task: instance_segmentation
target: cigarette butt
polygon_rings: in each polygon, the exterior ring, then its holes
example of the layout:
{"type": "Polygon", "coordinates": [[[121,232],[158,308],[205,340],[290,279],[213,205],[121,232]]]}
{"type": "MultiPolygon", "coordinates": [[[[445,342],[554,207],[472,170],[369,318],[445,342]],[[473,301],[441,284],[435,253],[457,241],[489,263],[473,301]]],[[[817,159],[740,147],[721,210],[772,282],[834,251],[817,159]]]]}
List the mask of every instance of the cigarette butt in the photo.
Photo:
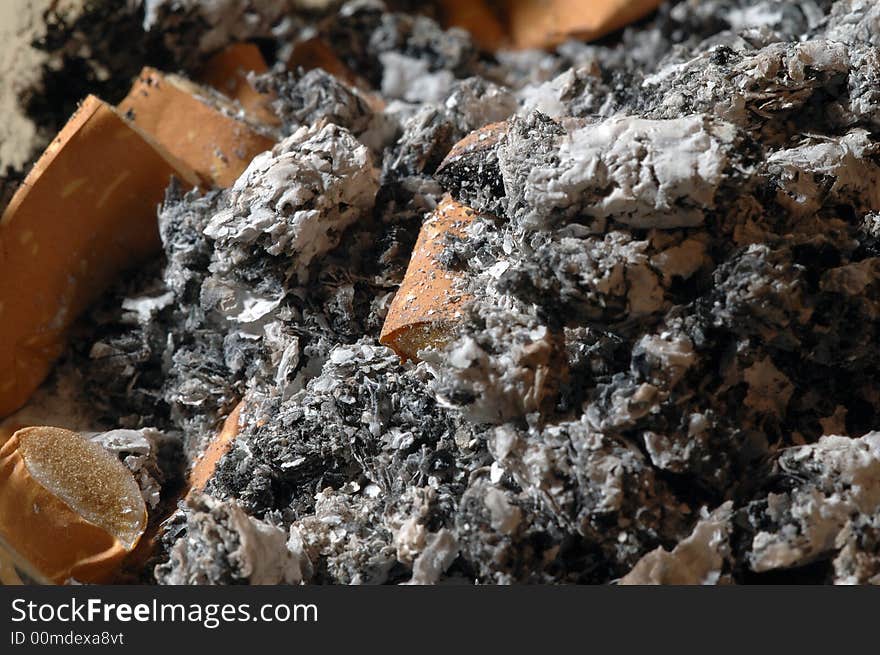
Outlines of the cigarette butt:
{"type": "MultiPolygon", "coordinates": [[[[435,171],[434,177],[448,190],[460,189],[462,185],[491,190],[493,195],[500,199],[505,195],[496,158],[487,157],[487,152],[495,149],[507,134],[508,126],[506,122],[490,123],[469,134],[454,145],[435,171]]],[[[497,212],[498,208],[494,206],[476,207],[481,211],[497,212]]]]}
{"type": "Polygon", "coordinates": [[[301,68],[305,72],[319,68],[334,76],[351,84],[356,84],[358,77],[333,51],[325,41],[319,37],[315,37],[299,41],[294,45],[286,65],[291,72],[301,68]]]}
{"type": "Polygon", "coordinates": [[[199,77],[202,83],[212,87],[230,98],[239,102],[243,109],[257,120],[268,125],[276,126],[281,123],[269,106],[274,98],[272,94],[261,94],[247,81],[247,73],[252,72],[259,74],[267,72],[268,67],[258,47],[250,43],[233,43],[211,57],[204,66],[199,77]]]}
{"type": "MultiPolygon", "coordinates": [[[[457,274],[444,268],[437,258],[444,249],[446,236],[463,236],[466,228],[473,220],[474,210],[447,195],[421,229],[402,283],[391,304],[380,335],[380,343],[390,347],[404,360],[418,360],[417,351],[430,347],[441,347],[455,337],[463,305],[472,298],[455,288],[457,274]]],[[[495,148],[507,132],[507,122],[500,122],[487,125],[471,133],[454,145],[439,166],[435,175],[439,179],[461,177],[459,171],[466,170],[471,178],[485,169],[479,162],[484,152],[495,148]]],[[[486,179],[484,184],[494,184],[495,180],[486,179]]]]}
{"type": "Polygon", "coordinates": [[[453,145],[440,166],[448,165],[472,154],[486,151],[494,148],[507,133],[509,124],[505,121],[488,124],[472,132],[453,145]]]}
{"type": "MultiPolygon", "coordinates": [[[[239,432],[239,421],[244,405],[244,400],[234,408],[225,421],[221,430],[209,444],[202,455],[195,463],[190,473],[187,485],[178,498],[180,500],[193,494],[203,491],[209,480],[213,477],[217,464],[224,454],[228,452],[239,432]]],[[[128,555],[113,582],[127,582],[126,576],[137,575],[154,556],[165,529],[164,522],[170,514],[154,518],[147,527],[135,549],[128,555]]]]}
{"type": "MultiPolygon", "coordinates": [[[[271,148],[275,142],[244,120],[239,120],[221,110],[221,100],[215,97],[213,107],[209,100],[211,92],[175,75],[161,73],[148,67],[143,69],[127,97],[120,103],[119,108],[131,122],[195,171],[205,183],[222,187],[231,186],[257,154],[271,148]]],[[[238,109],[231,104],[227,109],[232,113],[238,109]]]]}
{"type": "Polygon", "coordinates": [[[442,0],[441,7],[441,12],[444,24],[448,27],[460,27],[470,32],[475,41],[483,50],[491,52],[498,50],[508,41],[505,30],[496,14],[481,0],[442,0]]]}
{"type": "Polygon", "coordinates": [[[306,71],[320,68],[359,91],[361,95],[372,110],[377,113],[384,111],[386,104],[383,98],[379,94],[374,93],[369,82],[356,74],[343,62],[336,55],[330,47],[319,36],[298,42],[295,46],[287,62],[287,68],[292,71],[299,69],[306,71]]]}
{"type": "Polygon", "coordinates": [[[569,38],[593,40],[611,33],[647,15],[661,4],[662,0],[504,0],[503,5],[508,31],[513,45],[518,48],[539,48],[555,46],[569,38]]]}
{"type": "Polygon", "coordinates": [[[82,582],[102,582],[109,578],[138,543],[147,525],[147,511],[137,483],[128,469],[106,450],[77,433],[53,427],[31,427],[16,432],[0,449],[0,533],[4,542],[49,580],[60,583],[72,578],[82,582]]]}
{"type": "Polygon", "coordinates": [[[0,418],[21,407],[46,376],[64,345],[65,333],[74,320],[123,271],[149,258],[161,249],[155,211],[173,174],[190,185],[199,182],[193,171],[134,129],[111,107],[94,96],[88,97],[33,167],[0,219],[0,418]]]}
{"type": "Polygon", "coordinates": [[[298,68],[308,71],[319,68],[350,84],[363,88],[369,88],[360,86],[365,83],[347,66],[340,60],[329,46],[319,37],[314,37],[296,43],[287,62],[287,68],[294,71],[298,68]]]}
{"type": "Polygon", "coordinates": [[[458,274],[444,268],[437,258],[444,249],[446,235],[463,236],[465,228],[473,221],[474,212],[447,195],[422,226],[401,286],[392,302],[380,335],[380,343],[389,346],[404,360],[417,360],[418,351],[430,347],[440,347],[454,338],[462,307],[470,298],[453,287],[458,274]]]}
{"type": "MultiPolygon", "coordinates": [[[[180,500],[202,491],[213,476],[219,461],[230,449],[239,432],[239,422],[245,402],[241,400],[227,417],[220,431],[209,444],[199,459],[194,463],[185,486],[178,497],[178,503],[166,504],[168,508],[176,508],[180,500]]],[[[154,516],[136,547],[126,558],[118,576],[112,581],[126,583],[126,576],[137,575],[154,556],[165,529],[164,522],[174,510],[163,515],[154,516]]]]}
{"type": "Polygon", "coordinates": [[[202,491],[207,483],[213,475],[218,462],[230,449],[239,432],[239,423],[244,403],[242,400],[232,411],[226,419],[221,430],[209,444],[202,455],[194,464],[189,477],[190,493],[197,491],[202,491]]]}

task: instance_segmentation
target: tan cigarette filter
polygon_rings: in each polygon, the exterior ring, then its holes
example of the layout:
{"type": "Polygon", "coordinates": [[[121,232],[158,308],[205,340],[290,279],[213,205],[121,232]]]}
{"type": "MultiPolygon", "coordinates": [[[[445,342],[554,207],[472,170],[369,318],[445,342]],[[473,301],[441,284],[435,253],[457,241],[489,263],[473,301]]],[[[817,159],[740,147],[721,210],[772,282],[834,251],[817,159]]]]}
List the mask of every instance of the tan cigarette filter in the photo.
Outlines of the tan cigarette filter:
{"type": "Polygon", "coordinates": [[[442,0],[441,8],[444,24],[451,27],[460,27],[469,31],[477,44],[484,50],[492,52],[506,44],[507,37],[498,17],[483,0],[442,0]]]}
{"type": "Polygon", "coordinates": [[[233,43],[213,56],[205,64],[199,77],[201,82],[212,87],[240,104],[245,111],[259,121],[271,125],[279,125],[280,121],[270,107],[273,97],[269,94],[261,94],[248,82],[247,75],[250,71],[259,74],[268,72],[268,67],[258,47],[250,43],[233,43]]]}
{"type": "Polygon", "coordinates": [[[466,227],[473,221],[473,210],[447,196],[422,226],[403,281],[390,306],[380,337],[380,343],[390,347],[404,360],[417,360],[417,351],[430,347],[440,347],[452,339],[461,316],[461,308],[470,298],[454,288],[457,275],[443,267],[437,257],[444,249],[446,235],[462,236],[466,227]]]}
{"type": "Polygon", "coordinates": [[[520,48],[539,48],[557,45],[569,38],[593,40],[611,33],[647,15],[661,4],[662,0],[505,0],[504,5],[510,38],[514,46],[520,48]]]}
{"type": "Polygon", "coordinates": [[[263,134],[252,125],[233,116],[238,109],[231,102],[224,106],[221,98],[183,78],[147,67],[143,69],[128,95],[119,105],[119,110],[141,130],[148,134],[171,154],[185,163],[198,174],[205,184],[221,187],[231,186],[256,155],[273,147],[275,140],[263,134]]]}
{"type": "Polygon", "coordinates": [[[123,271],[153,256],[160,248],[155,211],[173,174],[191,185],[199,181],[192,171],[128,124],[114,109],[94,96],[89,96],[39,159],[0,218],[0,418],[21,407],[46,376],[63,347],[65,333],[73,321],[123,271]]]}
{"type": "Polygon", "coordinates": [[[213,475],[219,461],[230,449],[239,432],[239,424],[244,402],[242,401],[234,408],[225,421],[221,430],[209,444],[202,455],[194,464],[189,477],[190,493],[202,491],[213,475]]]}
{"type": "Polygon", "coordinates": [[[501,140],[506,136],[509,126],[505,120],[501,122],[490,123],[468,134],[452,147],[436,169],[438,173],[461,164],[467,166],[469,158],[479,156],[483,152],[496,148],[501,140]]]}
{"type": "MultiPolygon", "coordinates": [[[[244,401],[241,401],[226,418],[222,427],[193,466],[188,477],[188,483],[179,496],[178,500],[203,491],[208,482],[214,475],[218,462],[231,448],[238,435],[240,419],[244,406],[244,401]]],[[[124,580],[124,573],[141,571],[154,554],[158,542],[162,535],[165,516],[151,522],[137,546],[124,562],[124,569],[119,576],[119,580],[124,580]]],[[[168,505],[176,509],[177,503],[168,505]]]]}
{"type": "Polygon", "coordinates": [[[147,511],[137,483],[127,468],[99,445],[74,432],[53,427],[32,427],[17,431],[0,449],[0,534],[5,542],[44,576],[53,582],[62,583],[72,578],[82,582],[100,583],[109,579],[137,544],[147,525],[147,511]]]}
{"type": "Polygon", "coordinates": [[[342,62],[328,45],[319,37],[314,37],[296,43],[286,64],[288,69],[294,71],[298,68],[308,71],[319,68],[354,86],[360,86],[362,82],[351,69],[342,62]]]}

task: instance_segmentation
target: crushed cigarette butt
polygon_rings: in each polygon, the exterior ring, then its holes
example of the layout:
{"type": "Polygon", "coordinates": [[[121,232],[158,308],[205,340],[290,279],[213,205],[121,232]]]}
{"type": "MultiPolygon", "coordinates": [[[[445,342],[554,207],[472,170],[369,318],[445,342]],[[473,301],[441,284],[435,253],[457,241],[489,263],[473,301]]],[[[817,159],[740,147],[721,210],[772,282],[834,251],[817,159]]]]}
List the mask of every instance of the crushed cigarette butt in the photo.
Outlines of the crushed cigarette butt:
{"type": "Polygon", "coordinates": [[[172,175],[191,185],[199,181],[192,171],[124,120],[112,107],[90,95],[39,159],[0,218],[0,412],[0,418],[18,409],[40,384],[63,347],[65,332],[83,309],[96,298],[121,271],[148,259],[160,248],[155,212],[172,175]]]}
{"type": "Polygon", "coordinates": [[[52,581],[60,583],[72,578],[82,582],[101,582],[116,570],[125,556],[136,546],[146,526],[147,512],[138,484],[128,469],[107,451],[78,433],[51,427],[34,427],[20,430],[0,448],[0,534],[9,546],[32,563],[34,567],[52,581]]]}
{"type": "Polygon", "coordinates": [[[477,44],[485,51],[491,52],[501,49],[551,48],[569,39],[595,40],[614,32],[647,15],[661,4],[661,0],[442,0],[441,11],[443,22],[450,27],[460,27],[469,31],[477,44]]]}
{"type": "MultiPolygon", "coordinates": [[[[437,258],[443,249],[446,235],[462,236],[466,227],[473,219],[474,211],[447,195],[429,219],[423,224],[402,284],[390,306],[380,337],[380,343],[389,346],[403,359],[418,360],[417,351],[430,347],[438,347],[447,343],[454,337],[456,324],[460,321],[462,307],[471,297],[454,288],[455,274],[443,268],[437,258]]],[[[483,153],[496,147],[507,131],[507,123],[500,122],[487,125],[473,132],[455,144],[437,169],[438,179],[450,175],[480,177],[478,161],[483,153]]]]}
{"type": "Polygon", "coordinates": [[[506,31],[499,18],[482,0],[443,0],[441,4],[441,11],[444,23],[451,27],[459,27],[469,31],[475,41],[483,50],[491,52],[497,50],[507,43],[506,31]]]}
{"type": "Polygon", "coordinates": [[[380,337],[380,343],[390,347],[403,359],[417,360],[418,351],[431,347],[440,347],[453,338],[461,307],[471,298],[454,288],[455,272],[444,269],[437,256],[443,251],[445,235],[462,236],[467,225],[473,220],[473,212],[447,195],[422,227],[403,281],[389,309],[380,337]]]}
{"type": "Polygon", "coordinates": [[[594,40],[609,34],[643,17],[658,7],[663,0],[507,0],[503,3],[507,26],[512,45],[517,48],[538,48],[554,46],[570,38],[594,40]]]}
{"type": "Polygon", "coordinates": [[[189,477],[190,493],[202,491],[212,476],[219,460],[230,448],[238,433],[241,414],[244,402],[240,402],[227,417],[221,430],[209,444],[202,455],[195,463],[189,477]]]}
{"type": "Polygon", "coordinates": [[[231,186],[248,165],[255,155],[271,148],[276,141],[258,130],[258,126],[235,116],[238,108],[226,99],[183,78],[147,67],[141,73],[128,95],[119,105],[119,109],[133,124],[150,135],[170,152],[191,167],[207,184],[222,187],[231,186]]]}
{"type": "Polygon", "coordinates": [[[265,124],[276,126],[281,122],[269,106],[274,99],[272,95],[258,92],[248,81],[247,76],[249,72],[260,74],[267,72],[268,67],[258,47],[250,43],[241,42],[232,44],[211,57],[202,68],[199,78],[202,83],[214,88],[229,98],[238,102],[247,113],[265,124]]]}

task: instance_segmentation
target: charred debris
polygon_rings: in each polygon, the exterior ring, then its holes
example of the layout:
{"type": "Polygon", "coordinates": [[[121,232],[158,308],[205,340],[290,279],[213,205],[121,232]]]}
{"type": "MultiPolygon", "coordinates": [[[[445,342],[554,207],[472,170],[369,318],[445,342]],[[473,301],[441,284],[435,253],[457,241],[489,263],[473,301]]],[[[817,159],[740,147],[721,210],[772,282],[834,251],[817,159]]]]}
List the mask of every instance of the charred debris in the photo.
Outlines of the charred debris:
{"type": "Polygon", "coordinates": [[[158,218],[166,258],[118,286],[82,324],[54,379],[76,374],[81,395],[107,428],[150,429],[175,442],[184,462],[197,456],[241,398],[247,419],[204,494],[183,503],[169,523],[151,580],[180,583],[625,582],[878,582],[880,575],[880,425],[880,150],[880,6],[867,0],[710,0],[670,3],[650,18],[599,44],[567,43],[552,52],[480,54],[467,34],[371,1],[349,2],[314,24],[279,23],[273,14],[245,27],[179,8],[187,2],[147,2],[148,27],[190,57],[235,38],[259,38],[279,51],[306,30],[320,35],[363,85],[321,71],[274,70],[254,82],[274,94],[286,137],[253,162],[232,189],[202,193],[169,189],[158,218]],[[389,302],[400,285],[422,220],[447,193],[477,213],[464,238],[449,238],[442,259],[472,297],[455,340],[406,364],[377,340],[389,302]],[[444,163],[451,146],[475,129],[503,121],[501,137],[444,163]],[[196,44],[173,41],[184,18],[210,26],[196,44]]]}

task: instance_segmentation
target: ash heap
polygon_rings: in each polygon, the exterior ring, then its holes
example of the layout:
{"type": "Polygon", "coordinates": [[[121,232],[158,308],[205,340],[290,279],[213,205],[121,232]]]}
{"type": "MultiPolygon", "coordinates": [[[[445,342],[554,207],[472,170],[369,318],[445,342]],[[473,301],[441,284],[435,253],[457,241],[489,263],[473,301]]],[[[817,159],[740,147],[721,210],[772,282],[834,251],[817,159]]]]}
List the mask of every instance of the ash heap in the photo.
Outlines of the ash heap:
{"type": "Polygon", "coordinates": [[[263,20],[220,21],[209,15],[215,5],[268,6],[284,3],[193,3],[148,1],[147,28],[164,31],[167,47],[213,48],[234,38],[292,39],[317,32],[362,85],[326,72],[273,70],[253,82],[274,94],[284,138],[255,160],[230,190],[205,192],[170,189],[158,216],[166,259],[122,284],[84,321],[54,380],[71,373],[94,417],[108,429],[146,430],[169,454],[149,477],[153,493],[205,448],[230,410],[243,401],[238,435],[203,492],[180,504],[143,579],[163,583],[622,583],[880,582],[880,262],[880,5],[872,0],[695,0],[672,3],[603,44],[566,43],[555,51],[481,54],[466,33],[369,1],[348,2],[316,26],[281,21],[264,6],[263,20]],[[447,194],[474,213],[464,235],[448,236],[439,259],[467,301],[453,338],[406,363],[378,341],[383,321],[408,264],[421,223],[447,194]],[[503,121],[499,136],[448,159],[451,147],[474,130],[503,121]],[[192,33],[186,21],[199,22],[201,43],[181,45],[192,33]]]}

